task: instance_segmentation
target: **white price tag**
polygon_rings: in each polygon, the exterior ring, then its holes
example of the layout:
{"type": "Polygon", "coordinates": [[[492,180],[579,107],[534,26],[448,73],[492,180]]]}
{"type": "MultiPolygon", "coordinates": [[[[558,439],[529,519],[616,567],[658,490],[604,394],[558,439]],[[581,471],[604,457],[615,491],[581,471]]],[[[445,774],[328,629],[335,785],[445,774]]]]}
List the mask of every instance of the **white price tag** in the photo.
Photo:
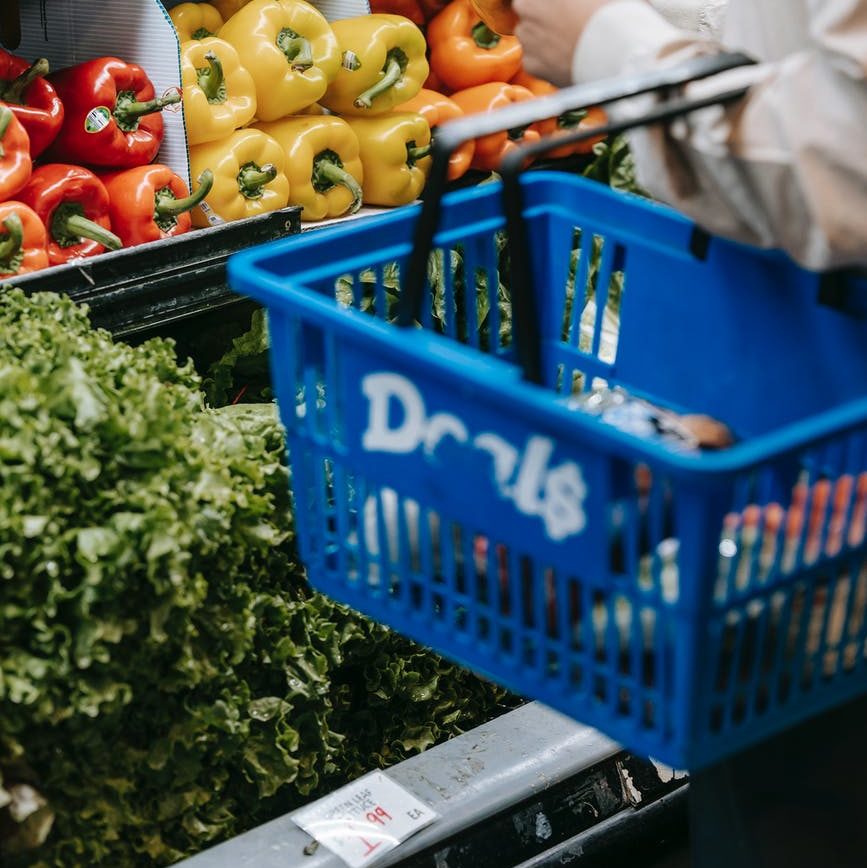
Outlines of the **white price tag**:
{"type": "Polygon", "coordinates": [[[352,868],[370,865],[417,832],[431,824],[439,815],[381,772],[373,772],[292,815],[293,821],[312,837],[339,857],[352,868]]]}

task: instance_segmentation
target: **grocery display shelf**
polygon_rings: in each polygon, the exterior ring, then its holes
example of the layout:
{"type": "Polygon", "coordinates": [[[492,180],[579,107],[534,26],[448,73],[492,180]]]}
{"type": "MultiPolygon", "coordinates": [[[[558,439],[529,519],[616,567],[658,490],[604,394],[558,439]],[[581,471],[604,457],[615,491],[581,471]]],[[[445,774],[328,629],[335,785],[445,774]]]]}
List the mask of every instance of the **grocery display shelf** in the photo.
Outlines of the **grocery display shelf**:
{"type": "Polygon", "coordinates": [[[94,326],[107,328],[118,337],[135,339],[165,332],[167,327],[225,308],[250,303],[232,291],[226,283],[225,265],[229,256],[245,248],[301,232],[300,207],[291,207],[263,215],[216,226],[142,246],[125,249],[23,276],[8,282],[30,293],[42,291],[64,292],[77,302],[87,303],[94,326]]]}
{"type": "MultiPolygon", "coordinates": [[[[376,863],[379,868],[634,868],[813,868],[818,865],[863,868],[867,841],[867,789],[861,784],[867,761],[863,735],[867,722],[867,699],[861,699],[812,720],[690,778],[629,754],[595,730],[582,726],[534,702],[387,770],[389,776],[440,814],[437,821],[376,863]]],[[[345,863],[317,844],[285,815],[180,863],[181,868],[341,868],[345,863]]]]}
{"type": "MultiPolygon", "coordinates": [[[[390,769],[387,775],[439,813],[438,821],[377,862],[377,868],[498,868],[555,865],[562,854],[573,852],[572,863],[583,868],[590,860],[650,851],[661,855],[682,847],[686,837],[686,778],[628,754],[598,732],[578,724],[536,703],[530,703],[390,769]]],[[[273,868],[302,865],[306,868],[337,868],[344,864],[295,825],[289,814],[180,863],[185,868],[273,868]]]]}

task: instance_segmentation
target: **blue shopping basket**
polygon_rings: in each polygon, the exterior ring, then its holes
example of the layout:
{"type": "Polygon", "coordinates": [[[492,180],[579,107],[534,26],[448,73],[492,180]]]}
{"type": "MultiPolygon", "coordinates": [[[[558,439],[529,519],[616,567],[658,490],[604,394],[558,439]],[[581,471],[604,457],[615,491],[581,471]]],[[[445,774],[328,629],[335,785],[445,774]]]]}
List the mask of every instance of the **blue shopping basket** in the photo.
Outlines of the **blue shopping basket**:
{"type": "MultiPolygon", "coordinates": [[[[540,699],[640,752],[682,768],[700,768],[867,689],[867,612],[867,281],[808,274],[783,256],[704,236],[693,224],[667,208],[559,172],[525,172],[517,186],[521,220],[507,224],[500,182],[429,199],[424,220],[418,206],[277,242],[233,257],[228,268],[232,287],[266,303],[270,317],[273,374],[290,453],[300,551],[314,587],[524,695],[540,699]],[[576,395],[604,383],[676,411],[708,414],[731,425],[739,441],[725,451],[685,453],[623,431],[573,406],[576,395]],[[512,307],[500,281],[512,259],[512,307]]],[[[677,81],[670,70],[650,82],[575,88],[550,98],[502,112],[502,129],[677,81]]],[[[654,109],[656,120],[696,107],[675,101],[654,109]]]]}

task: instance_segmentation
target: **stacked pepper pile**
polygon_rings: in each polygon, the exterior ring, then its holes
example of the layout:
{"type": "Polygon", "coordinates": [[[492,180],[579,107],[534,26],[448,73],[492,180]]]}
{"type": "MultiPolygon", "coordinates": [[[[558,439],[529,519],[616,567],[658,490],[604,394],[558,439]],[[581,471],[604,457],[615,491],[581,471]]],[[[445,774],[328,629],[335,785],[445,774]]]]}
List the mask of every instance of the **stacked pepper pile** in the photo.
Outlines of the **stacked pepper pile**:
{"type": "MultiPolygon", "coordinates": [[[[426,29],[431,72],[423,90],[406,108],[423,113],[434,126],[459,115],[489,112],[514,103],[550,94],[556,87],[523,71],[521,45],[513,35],[517,21],[509,0],[371,0],[371,7],[378,12],[396,12],[405,15],[426,29]]],[[[521,129],[484,137],[455,155],[451,167],[451,179],[459,178],[469,167],[486,172],[496,171],[504,157],[521,143],[555,135],[558,130],[591,129],[605,123],[605,115],[600,109],[587,112],[575,112],[521,129]]],[[[559,158],[591,153],[599,138],[573,145],[565,145],[549,153],[548,157],[559,158]]]]}
{"type": "Polygon", "coordinates": [[[192,197],[184,181],[166,166],[153,165],[163,138],[162,108],[181,102],[180,91],[157,97],[152,83],[142,68],[113,57],[98,58],[50,75],[47,61],[41,58],[33,64],[0,50],[0,276],[16,276],[72,260],[185,232],[192,226],[188,212],[208,193],[212,174],[203,172],[197,193],[192,197]]]}
{"type": "Polygon", "coordinates": [[[355,212],[361,205],[398,206],[415,200],[423,188],[429,166],[430,125],[418,112],[393,110],[417,94],[429,72],[424,35],[416,25],[398,14],[366,15],[329,24],[316,8],[303,0],[220,0],[216,3],[182,3],[170,11],[181,41],[185,111],[193,175],[213,167],[216,182],[193,218],[198,225],[248,216],[292,204],[302,206],[302,220],[315,221],[355,212]]]}
{"type": "MultiPolygon", "coordinates": [[[[158,97],[144,69],[113,57],[98,58],[50,75],[45,59],[32,63],[0,51],[0,277],[21,274],[98,253],[181,234],[191,228],[255,215],[291,205],[303,206],[302,220],[320,220],[355,212],[362,203],[394,207],[416,200],[426,183],[432,134],[440,124],[465,114],[484,112],[553,91],[553,86],[524,73],[509,0],[372,0],[373,14],[329,23],[307,0],[216,0],[176,5],[170,13],[181,40],[183,104],[190,145],[193,192],[166,165],[154,164],[163,138],[162,109],[182,102],[178,89],[158,97]]],[[[593,112],[566,116],[469,143],[452,157],[450,176],[455,181],[472,168],[490,173],[518,143],[580,125],[597,125],[605,116],[593,112]]],[[[593,142],[560,148],[551,155],[561,157],[592,149],[593,142]]]]}
{"type": "MultiPolygon", "coordinates": [[[[207,166],[216,169],[215,187],[193,219],[200,225],[245,216],[289,204],[303,206],[302,220],[314,221],[354,212],[363,203],[391,207],[414,201],[422,191],[428,171],[431,135],[440,124],[466,114],[488,111],[555,90],[552,86],[522,71],[522,50],[513,34],[514,16],[505,0],[372,0],[373,14],[329,23],[306,0],[216,0],[212,3],[182,3],[170,11],[182,43],[186,116],[194,177],[207,166]]],[[[503,156],[524,140],[530,140],[581,124],[598,125],[601,113],[572,114],[518,131],[490,136],[466,145],[451,159],[450,178],[455,181],[472,168],[485,172],[496,171],[503,156]]],[[[557,149],[555,157],[590,151],[594,143],[557,149]]]]}

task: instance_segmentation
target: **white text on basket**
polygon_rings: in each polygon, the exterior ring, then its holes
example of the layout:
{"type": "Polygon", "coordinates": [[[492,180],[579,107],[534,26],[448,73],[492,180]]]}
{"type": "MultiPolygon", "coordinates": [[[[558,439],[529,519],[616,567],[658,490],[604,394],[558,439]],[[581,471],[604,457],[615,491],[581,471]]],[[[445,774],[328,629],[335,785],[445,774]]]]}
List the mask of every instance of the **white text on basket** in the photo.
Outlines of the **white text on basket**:
{"type": "Polygon", "coordinates": [[[425,457],[432,458],[441,442],[449,437],[457,443],[485,454],[493,460],[493,475],[500,497],[512,501],[520,513],[542,518],[547,534],[552,540],[561,541],[581,533],[587,524],[584,506],[587,490],[580,465],[570,461],[551,466],[556,444],[551,438],[533,434],[528,436],[523,448],[519,448],[494,432],[482,432],[473,436],[459,417],[449,413],[428,414],[423,395],[409,379],[391,371],[366,375],[362,381],[362,390],[369,403],[368,425],[361,444],[366,451],[408,455],[422,449],[425,457]],[[400,424],[391,425],[393,401],[397,403],[400,424]]]}

